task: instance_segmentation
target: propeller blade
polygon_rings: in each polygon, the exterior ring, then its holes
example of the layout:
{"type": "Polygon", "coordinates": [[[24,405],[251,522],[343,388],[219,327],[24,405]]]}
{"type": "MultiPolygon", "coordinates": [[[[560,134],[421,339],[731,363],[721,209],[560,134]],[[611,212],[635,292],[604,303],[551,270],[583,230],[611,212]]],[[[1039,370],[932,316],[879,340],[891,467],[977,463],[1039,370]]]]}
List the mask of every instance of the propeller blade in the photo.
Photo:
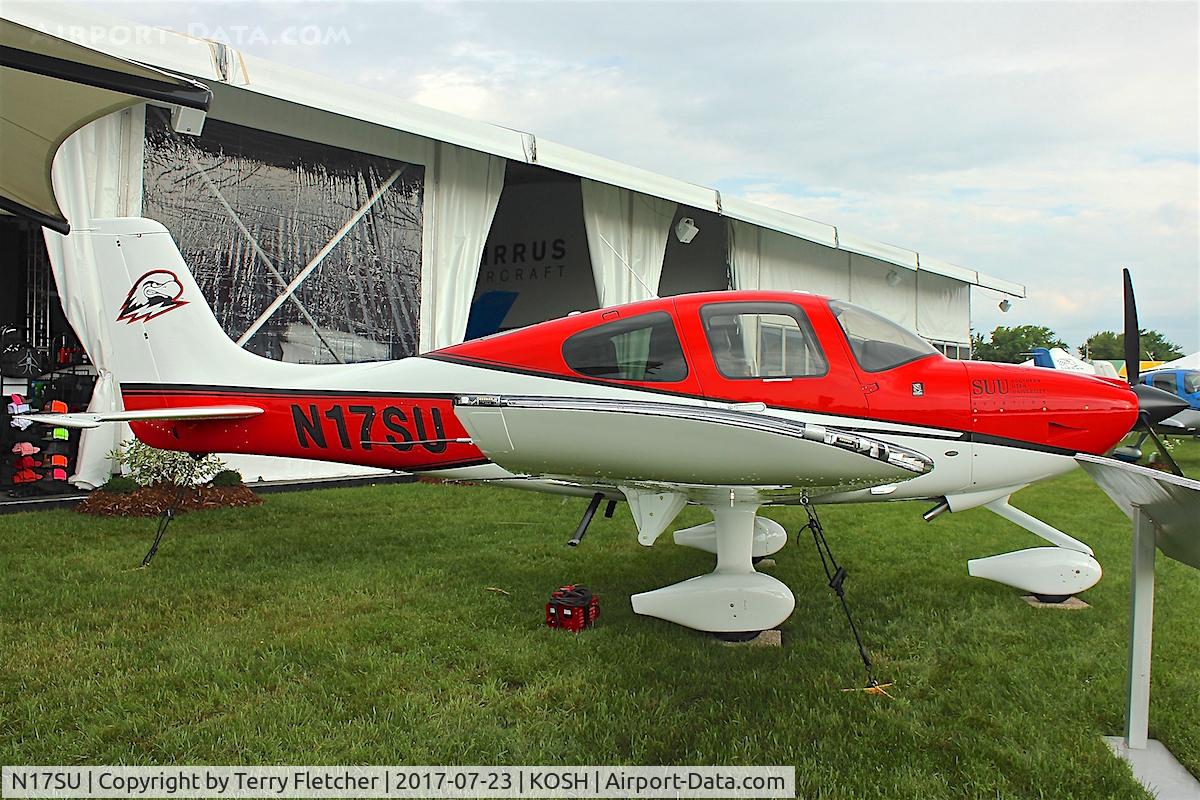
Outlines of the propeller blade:
{"type": "Polygon", "coordinates": [[[1136,303],[1130,272],[1127,268],[1123,270],[1124,294],[1124,335],[1123,340],[1126,369],[1128,382],[1132,385],[1140,382],[1140,331],[1137,314],[1136,303]]]}

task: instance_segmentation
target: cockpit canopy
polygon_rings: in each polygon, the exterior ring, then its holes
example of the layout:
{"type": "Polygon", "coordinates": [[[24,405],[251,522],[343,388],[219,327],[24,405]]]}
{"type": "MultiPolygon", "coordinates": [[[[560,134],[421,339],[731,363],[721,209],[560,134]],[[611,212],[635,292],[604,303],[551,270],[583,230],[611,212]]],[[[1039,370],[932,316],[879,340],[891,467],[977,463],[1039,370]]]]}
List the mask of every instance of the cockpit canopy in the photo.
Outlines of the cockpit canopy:
{"type": "Polygon", "coordinates": [[[862,370],[878,373],[938,352],[929,342],[914,333],[876,313],[855,305],[841,301],[831,300],[829,305],[845,335],[855,358],[862,370]]]}

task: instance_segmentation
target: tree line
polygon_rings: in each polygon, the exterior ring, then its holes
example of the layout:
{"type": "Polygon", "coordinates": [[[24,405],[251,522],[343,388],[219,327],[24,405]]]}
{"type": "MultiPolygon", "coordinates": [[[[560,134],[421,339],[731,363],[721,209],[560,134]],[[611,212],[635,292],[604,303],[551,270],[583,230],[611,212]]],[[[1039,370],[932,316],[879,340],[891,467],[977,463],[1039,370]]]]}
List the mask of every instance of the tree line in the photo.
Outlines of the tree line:
{"type": "MultiPolygon", "coordinates": [[[[1011,363],[1019,363],[1029,359],[1033,349],[1037,347],[1070,349],[1067,343],[1048,327],[1033,325],[997,326],[986,340],[980,333],[972,333],[972,359],[1011,363]]],[[[1091,335],[1079,345],[1078,352],[1087,359],[1124,360],[1124,334],[1113,331],[1101,331],[1091,335]]],[[[1169,361],[1184,356],[1182,349],[1156,330],[1140,329],[1140,360],[1169,361]]]]}

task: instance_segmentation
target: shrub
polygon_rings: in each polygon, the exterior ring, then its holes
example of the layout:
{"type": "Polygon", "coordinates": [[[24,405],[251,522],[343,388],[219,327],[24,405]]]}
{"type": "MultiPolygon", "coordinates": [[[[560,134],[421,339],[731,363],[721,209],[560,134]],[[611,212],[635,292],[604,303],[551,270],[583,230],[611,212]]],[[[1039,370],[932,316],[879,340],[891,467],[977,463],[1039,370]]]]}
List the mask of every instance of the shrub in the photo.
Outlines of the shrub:
{"type": "Polygon", "coordinates": [[[126,443],[109,453],[109,458],[121,465],[130,478],[139,486],[150,486],[161,483],[173,484],[177,486],[189,486],[207,483],[219,472],[225,469],[225,464],[215,455],[194,456],[183,452],[157,449],[135,440],[126,443]]]}
{"type": "Polygon", "coordinates": [[[130,494],[140,488],[137,482],[130,478],[122,475],[113,475],[109,479],[100,489],[108,493],[125,495],[130,494]]]}
{"type": "Polygon", "coordinates": [[[241,475],[238,471],[230,469],[222,469],[214,475],[211,482],[214,487],[234,488],[243,486],[243,479],[241,475]]]}

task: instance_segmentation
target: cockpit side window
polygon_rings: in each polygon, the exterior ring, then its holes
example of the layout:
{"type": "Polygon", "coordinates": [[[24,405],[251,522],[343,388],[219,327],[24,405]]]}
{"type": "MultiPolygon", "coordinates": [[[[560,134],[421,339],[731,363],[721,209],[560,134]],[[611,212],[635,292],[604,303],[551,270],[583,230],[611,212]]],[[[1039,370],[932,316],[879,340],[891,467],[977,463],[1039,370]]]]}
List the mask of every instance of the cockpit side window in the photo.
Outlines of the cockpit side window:
{"type": "Polygon", "coordinates": [[[931,344],[921,337],[886,318],[858,306],[840,301],[830,301],[829,305],[846,336],[852,352],[860,367],[867,372],[878,372],[890,369],[937,352],[931,344]]]}
{"type": "Polygon", "coordinates": [[[1188,394],[1193,394],[1200,393],[1200,371],[1192,370],[1188,370],[1183,373],[1183,384],[1184,392],[1188,394]]]}
{"type": "Polygon", "coordinates": [[[568,367],[581,375],[600,379],[645,382],[677,382],[686,379],[688,371],[681,344],[670,315],[664,312],[655,312],[599,325],[571,336],[563,343],[562,354],[568,367]]]}
{"type": "Polygon", "coordinates": [[[728,378],[764,378],[813,377],[827,374],[828,364],[803,308],[788,303],[752,302],[748,303],[722,303],[705,305],[701,310],[701,317],[715,364],[722,375],[728,378]]]}

